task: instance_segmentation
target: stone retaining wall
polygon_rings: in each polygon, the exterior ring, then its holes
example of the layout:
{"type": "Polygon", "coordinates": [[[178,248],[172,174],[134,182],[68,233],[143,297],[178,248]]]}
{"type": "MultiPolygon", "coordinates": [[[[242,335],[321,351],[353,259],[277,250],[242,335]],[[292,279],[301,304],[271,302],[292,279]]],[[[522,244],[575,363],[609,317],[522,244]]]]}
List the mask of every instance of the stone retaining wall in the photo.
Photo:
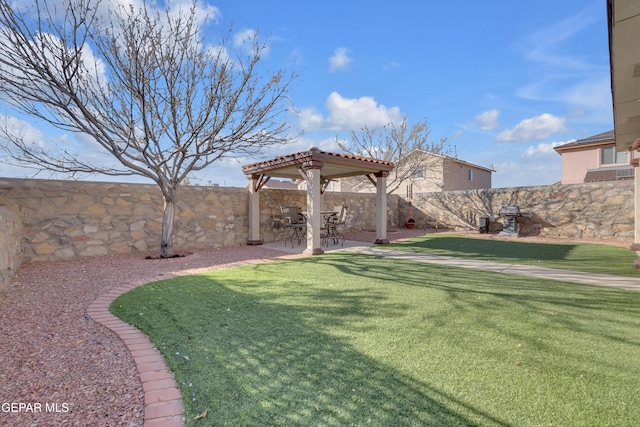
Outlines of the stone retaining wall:
{"type": "MultiPolygon", "coordinates": [[[[161,193],[157,185],[0,178],[0,206],[4,206],[21,218],[23,229],[22,246],[25,261],[42,261],[82,256],[102,256],[119,253],[159,251],[161,234],[163,201],[161,193]]],[[[240,188],[185,186],[179,189],[177,197],[173,245],[176,251],[210,247],[216,248],[246,244],[248,236],[248,190],[240,188]]],[[[262,239],[266,242],[281,240],[289,230],[282,229],[280,206],[306,206],[306,191],[263,189],[260,193],[261,223],[262,239]]],[[[323,206],[327,208],[347,203],[349,207],[348,223],[353,230],[375,229],[375,194],[328,193],[323,194],[323,206]]],[[[389,198],[389,224],[396,224],[398,208],[397,198],[389,198]]]]}
{"type": "Polygon", "coordinates": [[[22,221],[17,215],[4,207],[0,206],[0,292],[4,289],[13,275],[21,265],[22,259],[22,221]]]}
{"type": "Polygon", "coordinates": [[[497,221],[490,223],[490,231],[498,231],[501,227],[502,219],[497,216],[501,207],[515,205],[526,215],[517,219],[522,235],[569,239],[604,239],[632,243],[634,239],[634,181],[613,181],[594,183],[506,188],[421,194],[409,203],[405,202],[401,204],[401,216],[406,216],[412,207],[417,224],[455,229],[479,229],[481,216],[492,217],[497,221]]]}
{"type": "MultiPolygon", "coordinates": [[[[13,230],[6,241],[0,243],[3,253],[21,253],[24,261],[40,261],[71,258],[81,256],[102,256],[119,253],[159,252],[163,202],[157,185],[0,178],[0,207],[4,206],[19,219],[5,226],[13,230]],[[18,233],[15,223],[21,223],[22,231],[18,233]]],[[[388,196],[388,223],[390,228],[401,226],[412,208],[418,227],[478,229],[481,217],[495,215],[504,205],[518,205],[522,211],[532,216],[519,218],[522,234],[574,239],[613,239],[632,244],[634,227],[633,182],[617,182],[496,189],[421,194],[410,202],[396,196],[388,196]]],[[[179,189],[173,243],[176,251],[210,247],[216,248],[246,244],[248,236],[248,190],[240,188],[185,186],[179,189]]],[[[261,238],[266,242],[282,240],[289,230],[282,228],[279,206],[306,206],[306,193],[302,191],[263,189],[260,193],[261,238]]],[[[345,203],[349,206],[347,224],[351,230],[375,230],[375,194],[325,192],[323,196],[322,208],[331,208],[345,203]]],[[[10,255],[6,260],[12,265],[21,257],[10,255]]],[[[500,221],[492,223],[492,230],[500,229],[500,221]]]]}

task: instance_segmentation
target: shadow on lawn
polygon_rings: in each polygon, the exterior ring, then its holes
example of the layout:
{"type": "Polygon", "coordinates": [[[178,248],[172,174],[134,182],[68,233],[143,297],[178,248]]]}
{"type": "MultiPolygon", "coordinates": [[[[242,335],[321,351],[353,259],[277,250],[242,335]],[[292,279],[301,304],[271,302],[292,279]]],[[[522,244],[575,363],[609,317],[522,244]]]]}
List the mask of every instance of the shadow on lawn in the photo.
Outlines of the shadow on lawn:
{"type": "MultiPolygon", "coordinates": [[[[260,283],[256,283],[254,270],[253,279],[235,281],[232,287],[205,276],[187,280],[174,279],[159,300],[154,297],[154,288],[165,285],[161,281],[135,290],[117,299],[113,307],[125,305],[130,311],[114,310],[124,319],[143,330],[163,353],[182,389],[188,425],[256,425],[341,426],[346,425],[445,426],[508,425],[479,409],[471,407],[455,397],[420,382],[359,352],[344,339],[324,332],[340,325],[340,320],[374,316],[371,306],[381,307],[385,296],[374,289],[344,290],[311,290],[294,283],[284,292],[300,293],[300,305],[281,302],[278,293],[269,290],[271,284],[261,276],[260,283]],[[140,298],[144,303],[122,303],[131,297],[140,298]],[[188,315],[191,320],[181,319],[185,305],[189,307],[188,315]],[[178,329],[166,328],[168,318],[178,329]],[[193,418],[206,411],[206,416],[197,421],[193,418]],[[335,323],[328,328],[326,322],[332,319],[335,323]]],[[[389,305],[387,316],[400,315],[389,305]]]]}
{"type": "Polygon", "coordinates": [[[568,254],[575,248],[575,244],[563,243],[538,243],[498,240],[452,236],[450,237],[439,236],[432,238],[414,239],[389,245],[389,248],[407,247],[432,253],[456,253],[462,256],[469,256],[486,258],[515,259],[523,259],[553,261],[566,259],[568,254]]]}
{"type": "MultiPolygon", "coordinates": [[[[361,341],[371,333],[390,333],[391,341],[407,334],[415,344],[412,349],[442,358],[431,345],[443,345],[448,352],[440,363],[454,363],[447,355],[464,354],[504,370],[514,369],[512,354],[521,351],[513,345],[522,343],[524,349],[539,350],[555,356],[547,361],[544,369],[562,376],[580,366],[606,365],[606,372],[593,372],[594,382],[602,375],[614,379],[621,369],[610,357],[614,345],[640,347],[640,320],[640,302],[634,294],[608,289],[473,271],[349,253],[338,253],[283,262],[261,264],[225,273],[183,277],[138,288],[115,300],[116,313],[145,332],[163,353],[182,388],[188,425],[343,425],[508,426],[513,418],[499,419],[494,404],[471,399],[476,380],[492,382],[485,371],[468,381],[464,363],[449,379],[455,386],[432,377],[438,363],[416,352],[423,365],[415,375],[403,370],[403,364],[412,362],[391,351],[395,366],[389,366],[354,344],[386,346],[385,340],[361,341]],[[575,345],[557,344],[567,337],[565,330],[598,339],[600,350],[585,352],[592,345],[576,339],[575,345]],[[405,296],[419,289],[430,290],[410,294],[424,299],[426,310],[415,310],[421,303],[405,296]],[[496,346],[468,346],[479,336],[496,346]],[[622,320],[609,312],[613,304],[628,315],[622,320]],[[308,275],[302,279],[291,278],[292,272],[308,275]],[[193,417],[206,413],[198,422],[193,417]]],[[[520,419],[543,425],[547,415],[542,398],[518,408],[520,419]]],[[[534,351],[529,359],[518,354],[523,366],[540,364],[534,351]]],[[[511,400],[507,391],[501,398],[511,400]]]]}
{"type": "MultiPolygon", "coordinates": [[[[405,286],[437,289],[448,295],[444,304],[454,316],[470,316],[471,323],[525,342],[530,341],[531,337],[522,336],[514,325],[522,322],[538,324],[541,329],[570,329],[576,332],[606,337],[613,341],[640,347],[640,338],[620,332],[626,328],[640,328],[640,320],[625,322],[615,313],[626,313],[628,318],[640,319],[640,294],[634,291],[623,291],[615,289],[494,273],[455,268],[388,258],[379,263],[372,263],[358,254],[344,253],[330,257],[314,258],[308,261],[330,265],[346,275],[357,275],[367,277],[373,281],[383,280],[405,286]],[[512,328],[499,327],[492,319],[493,314],[501,316],[507,310],[514,313],[512,328]],[[425,270],[430,272],[425,279],[425,270]]],[[[433,322],[442,322],[442,312],[436,312],[433,322]]],[[[536,339],[530,343],[538,347],[544,344],[536,339]]],[[[570,356],[582,358],[579,354],[570,356]]]]}
{"type": "Polygon", "coordinates": [[[446,292],[452,301],[463,301],[466,309],[480,309],[479,314],[483,315],[483,309],[496,309],[505,304],[515,304],[525,311],[542,314],[549,313],[557,313],[560,308],[569,307],[576,309],[575,315],[584,314],[585,320],[592,319],[594,314],[615,308],[615,312],[629,314],[640,320],[640,294],[636,291],[626,291],[617,289],[535,278],[460,268],[452,268],[440,265],[388,258],[384,262],[372,263],[361,255],[353,253],[343,253],[332,258],[311,258],[313,262],[329,264],[348,276],[353,274],[368,277],[374,280],[381,279],[404,285],[435,288],[446,292]],[[428,279],[424,281],[424,271],[429,271],[428,279]],[[479,296],[493,297],[490,300],[479,296]]]}

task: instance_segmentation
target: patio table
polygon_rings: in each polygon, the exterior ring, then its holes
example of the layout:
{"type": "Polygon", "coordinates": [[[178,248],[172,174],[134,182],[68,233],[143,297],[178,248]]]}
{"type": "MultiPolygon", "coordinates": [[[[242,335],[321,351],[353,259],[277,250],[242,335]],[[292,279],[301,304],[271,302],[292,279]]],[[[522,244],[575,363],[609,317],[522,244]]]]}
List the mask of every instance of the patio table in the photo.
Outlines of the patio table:
{"type": "MultiPolygon", "coordinates": [[[[338,215],[339,212],[332,210],[326,210],[324,211],[320,211],[320,215],[322,216],[323,220],[323,227],[325,226],[330,219],[338,215]]],[[[308,221],[308,212],[306,211],[302,211],[301,214],[305,219],[305,221],[308,221]]]]}
{"type": "MultiPolygon", "coordinates": [[[[337,237],[336,232],[337,232],[334,219],[335,220],[340,212],[333,210],[324,210],[319,212],[323,219],[323,222],[321,226],[321,241],[327,245],[330,239],[335,241],[337,237]]],[[[308,217],[308,212],[306,211],[301,212],[307,221],[308,217]]]]}

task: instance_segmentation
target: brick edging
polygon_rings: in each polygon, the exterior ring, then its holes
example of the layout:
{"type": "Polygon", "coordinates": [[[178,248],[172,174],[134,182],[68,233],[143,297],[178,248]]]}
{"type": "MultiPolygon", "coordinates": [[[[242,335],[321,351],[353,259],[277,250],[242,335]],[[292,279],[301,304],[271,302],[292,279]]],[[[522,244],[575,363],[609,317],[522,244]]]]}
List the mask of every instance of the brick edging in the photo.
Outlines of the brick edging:
{"type": "MultiPolygon", "coordinates": [[[[111,303],[119,296],[137,287],[154,281],[150,279],[144,281],[115,288],[99,297],[89,305],[86,312],[95,321],[103,325],[117,334],[123,341],[133,358],[137,368],[142,383],[144,395],[144,427],[184,427],[184,408],[180,390],[162,356],[155,348],[153,344],[142,332],[113,315],[109,310],[111,303]]],[[[299,254],[287,254],[274,258],[258,258],[218,265],[214,268],[210,267],[178,271],[164,274],[163,279],[218,269],[268,262],[277,259],[292,259],[306,256],[299,254]]]]}
{"type": "Polygon", "coordinates": [[[180,390],[162,356],[147,337],[140,331],[110,313],[109,308],[114,299],[140,285],[137,284],[116,288],[101,296],[92,302],[87,309],[87,314],[95,321],[103,325],[118,335],[128,349],[134,360],[142,384],[144,395],[144,427],[151,427],[161,426],[166,427],[184,427],[184,409],[180,390]]]}

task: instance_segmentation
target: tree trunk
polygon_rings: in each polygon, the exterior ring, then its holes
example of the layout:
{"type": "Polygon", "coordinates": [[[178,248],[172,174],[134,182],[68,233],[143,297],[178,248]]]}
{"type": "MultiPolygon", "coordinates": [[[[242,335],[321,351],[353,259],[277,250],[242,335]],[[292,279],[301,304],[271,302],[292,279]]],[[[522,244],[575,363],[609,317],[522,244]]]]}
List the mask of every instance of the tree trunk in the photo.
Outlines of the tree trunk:
{"type": "Polygon", "coordinates": [[[160,254],[161,258],[168,258],[173,256],[172,237],[174,225],[175,209],[175,202],[174,198],[168,198],[165,194],[164,199],[164,207],[162,227],[161,253],[160,254]]]}

